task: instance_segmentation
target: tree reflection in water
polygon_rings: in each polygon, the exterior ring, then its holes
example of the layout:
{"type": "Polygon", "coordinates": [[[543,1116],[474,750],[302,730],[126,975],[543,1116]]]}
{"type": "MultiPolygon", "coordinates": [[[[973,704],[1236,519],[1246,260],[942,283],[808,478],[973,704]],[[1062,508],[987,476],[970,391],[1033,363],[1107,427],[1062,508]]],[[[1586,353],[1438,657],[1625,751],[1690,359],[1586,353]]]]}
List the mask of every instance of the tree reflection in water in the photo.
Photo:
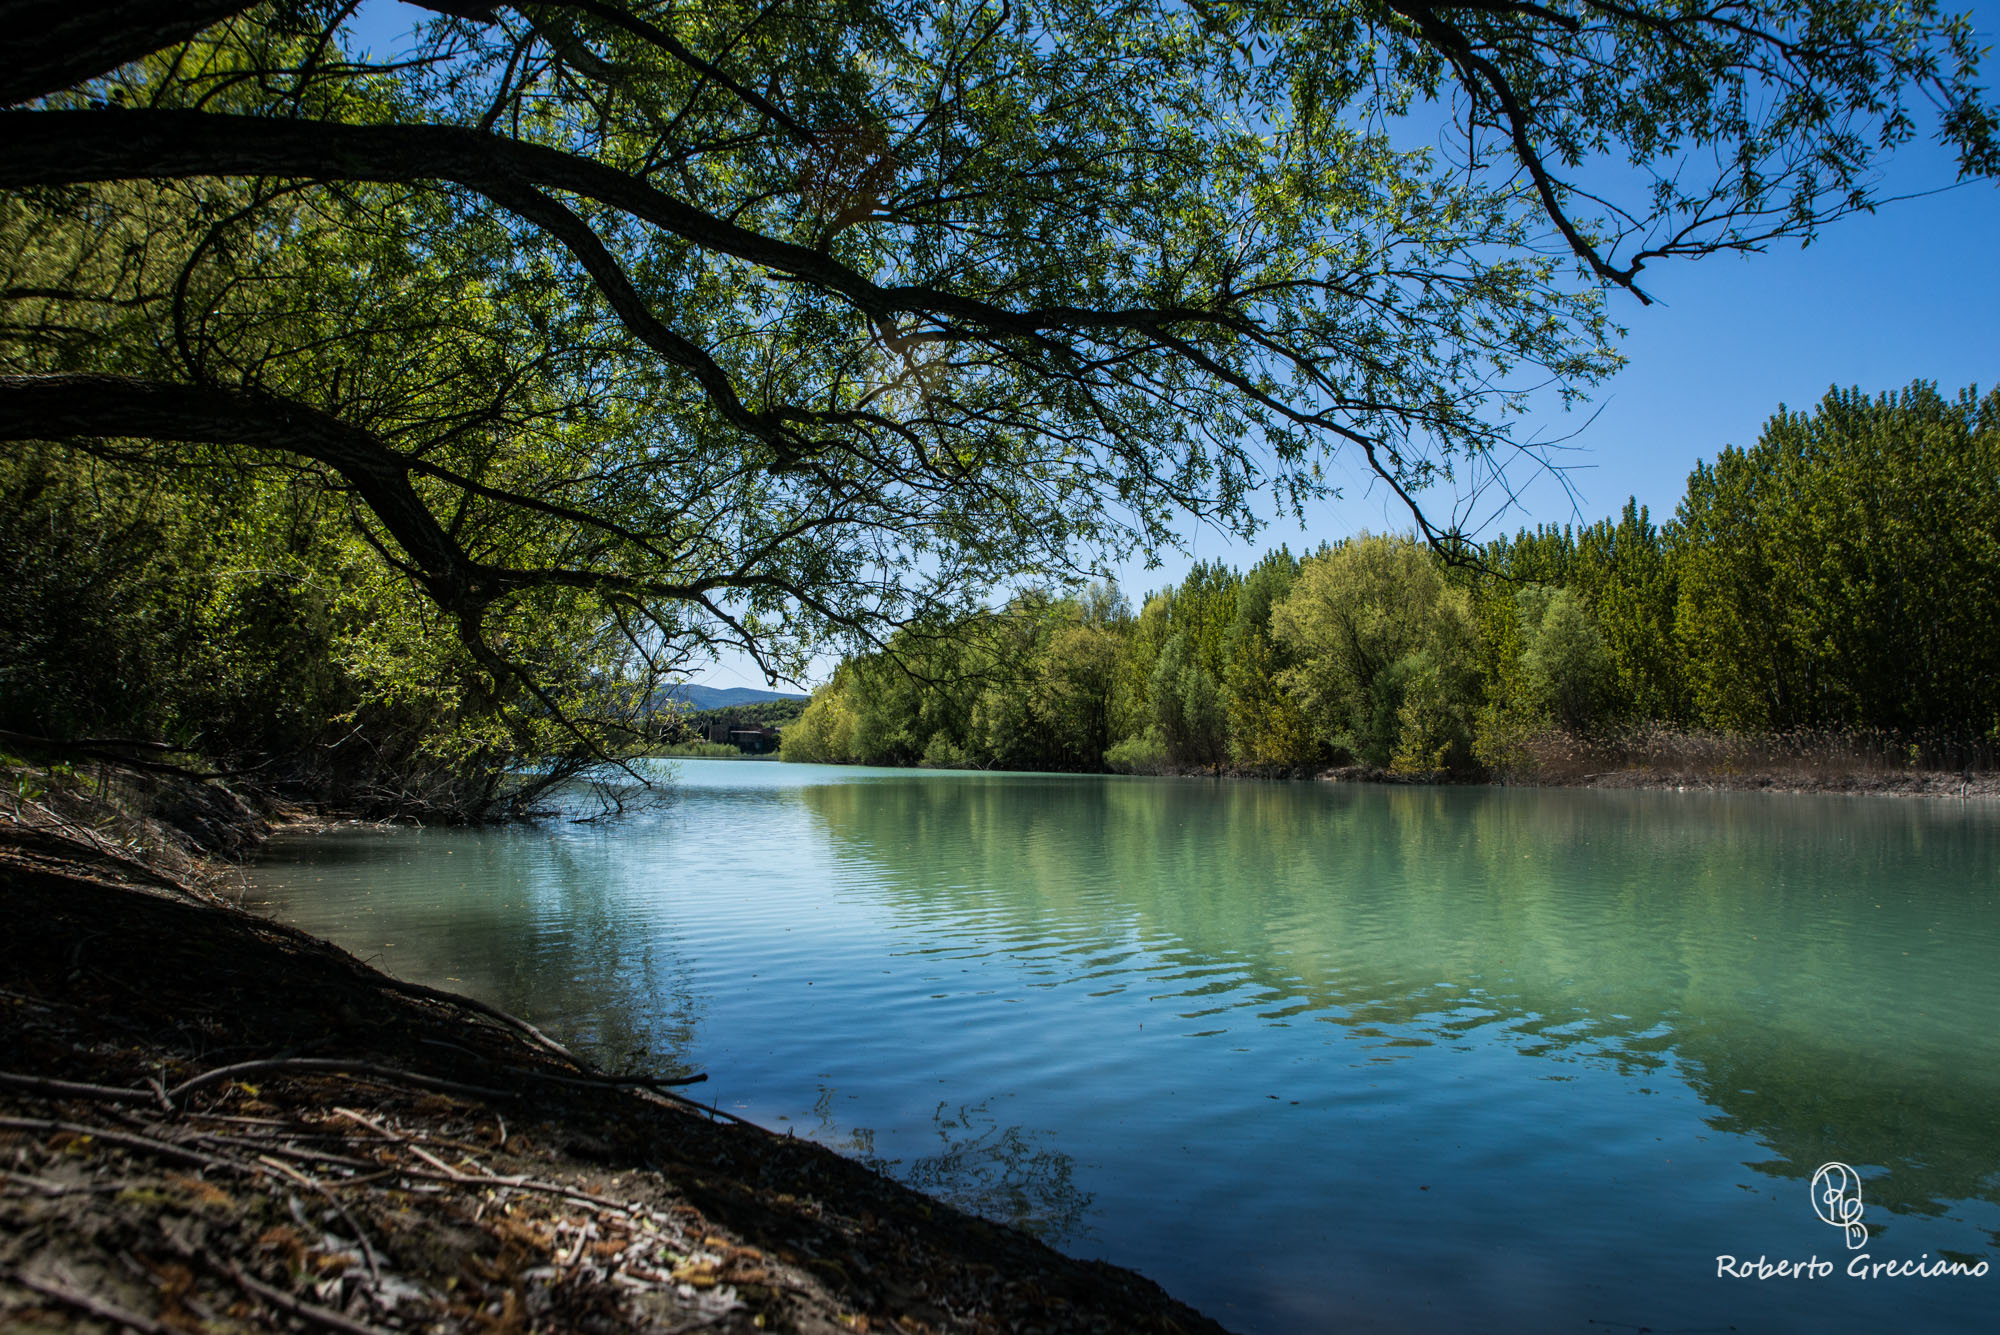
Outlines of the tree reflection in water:
{"type": "Polygon", "coordinates": [[[907,1160],[883,1157],[876,1151],[876,1133],[870,1128],[840,1129],[833,1112],[834,1091],[823,1086],[812,1111],[819,1121],[809,1134],[818,1142],[861,1160],[873,1169],[976,1216],[1021,1228],[1053,1246],[1070,1246],[1088,1236],[1086,1222],[1094,1197],[1076,1186],[1074,1158],[1039,1144],[1042,1134],[1015,1125],[1001,1126],[983,1103],[956,1106],[941,1100],[930,1119],[939,1151],[907,1160]]]}
{"type": "Polygon", "coordinates": [[[1869,1217],[1946,1215],[1967,1199],[2000,1204],[1994,1109],[2000,1089],[2000,989],[1987,962],[2000,925],[2000,822],[1947,803],[1834,798],[1116,780],[1022,775],[948,779],[922,776],[803,788],[800,796],[847,858],[871,867],[870,891],[897,911],[899,949],[1023,962],[1037,987],[1088,987],[1104,997],[1142,986],[1203,1039],[1233,1033],[1269,1052],[1288,1050],[1272,1030],[1319,1022],[1374,1041],[1376,1062],[1417,1047],[1497,1041],[1550,1067],[1550,1079],[1577,1061],[1682,1079],[1707,1105],[1705,1123],[1763,1146],[1744,1166],[1772,1178],[1804,1184],[1830,1158],[1869,1166],[1869,1217]]]}

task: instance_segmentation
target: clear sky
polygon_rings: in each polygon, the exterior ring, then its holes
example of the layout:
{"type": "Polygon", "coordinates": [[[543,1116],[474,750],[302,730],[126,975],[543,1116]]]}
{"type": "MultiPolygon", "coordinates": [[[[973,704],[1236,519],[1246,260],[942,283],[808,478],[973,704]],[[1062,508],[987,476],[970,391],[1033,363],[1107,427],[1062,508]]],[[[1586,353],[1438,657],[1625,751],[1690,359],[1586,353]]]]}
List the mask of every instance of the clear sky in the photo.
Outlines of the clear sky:
{"type": "MultiPolygon", "coordinates": [[[[1646,270],[1653,307],[1614,294],[1612,314],[1629,332],[1619,344],[1629,363],[1583,411],[1523,425],[1522,437],[1570,437],[1562,454],[1575,499],[1548,477],[1516,476],[1521,505],[1488,521],[1481,537],[1540,522],[1595,521],[1634,496],[1661,520],[1671,515],[1692,465],[1728,444],[1749,444],[1780,405],[1809,409],[1835,384],[1879,394],[1925,378],[1949,392],[2000,383],[2000,186],[1976,183],[1894,203],[1828,227],[1807,249],[1790,242],[1761,255],[1722,256],[1646,270]]],[[[1294,522],[1273,523],[1248,544],[1211,532],[1188,533],[1189,556],[1169,554],[1157,570],[1132,562],[1118,572],[1120,585],[1134,598],[1178,580],[1197,557],[1245,565],[1281,541],[1297,550],[1359,531],[1407,530],[1410,521],[1393,500],[1353,470],[1345,498],[1315,509],[1303,530],[1294,522]]],[[[1933,144],[1920,141],[1897,158],[1883,194],[1912,193],[1950,186],[1953,165],[1933,144]]],[[[1986,87],[2000,86],[2000,0],[1967,3],[1983,46],[1986,87]]],[[[715,686],[765,684],[746,660],[726,662],[698,679],[715,686]]],[[[373,1],[362,11],[369,27],[407,28],[408,7],[373,1]]]]}

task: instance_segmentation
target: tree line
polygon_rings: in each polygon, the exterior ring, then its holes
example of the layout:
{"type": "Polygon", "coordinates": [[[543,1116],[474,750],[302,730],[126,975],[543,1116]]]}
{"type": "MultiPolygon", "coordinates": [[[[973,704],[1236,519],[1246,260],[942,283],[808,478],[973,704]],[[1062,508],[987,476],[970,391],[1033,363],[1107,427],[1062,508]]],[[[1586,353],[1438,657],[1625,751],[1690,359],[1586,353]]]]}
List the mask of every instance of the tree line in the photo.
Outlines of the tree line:
{"type": "Polygon", "coordinates": [[[1614,520],[1519,530],[1454,561],[1413,537],[1360,534],[1297,557],[1281,546],[1244,571],[1206,562],[1135,609],[1107,583],[1066,594],[1029,589],[995,611],[931,631],[905,631],[883,652],[847,659],[784,737],[786,759],[844,763],[1152,772],[1233,767],[1279,774],[1346,762],[1406,774],[1531,770],[1550,737],[1598,737],[1643,724],[1744,735],[1868,732],[1913,748],[1916,763],[1955,763],[2000,744],[2000,391],[1946,396],[1922,382],[1879,397],[1835,389],[1811,413],[1778,412],[1754,444],[1697,465],[1672,519],[1661,525],[1633,501],[1614,520]]]}

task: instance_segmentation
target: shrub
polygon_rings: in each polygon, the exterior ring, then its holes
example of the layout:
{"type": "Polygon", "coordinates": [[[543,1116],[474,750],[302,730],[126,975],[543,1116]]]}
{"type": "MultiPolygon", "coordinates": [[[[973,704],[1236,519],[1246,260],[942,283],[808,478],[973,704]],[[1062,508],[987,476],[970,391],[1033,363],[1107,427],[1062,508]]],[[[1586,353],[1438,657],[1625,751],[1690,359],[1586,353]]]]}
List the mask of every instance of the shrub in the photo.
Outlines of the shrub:
{"type": "Polygon", "coordinates": [[[1104,759],[1107,766],[1115,772],[1130,774],[1163,774],[1170,768],[1168,747],[1156,726],[1114,744],[1105,754],[1104,759]]]}

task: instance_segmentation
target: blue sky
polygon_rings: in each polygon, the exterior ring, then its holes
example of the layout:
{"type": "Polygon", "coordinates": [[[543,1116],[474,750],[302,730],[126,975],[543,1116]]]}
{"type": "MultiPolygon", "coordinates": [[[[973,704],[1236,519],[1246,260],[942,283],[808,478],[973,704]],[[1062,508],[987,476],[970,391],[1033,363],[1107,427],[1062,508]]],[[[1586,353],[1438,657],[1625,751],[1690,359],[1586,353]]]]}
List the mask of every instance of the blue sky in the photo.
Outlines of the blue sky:
{"type": "MultiPolygon", "coordinates": [[[[1629,332],[1617,342],[1628,363],[1579,409],[1521,422],[1517,439],[1559,440],[1568,486],[1531,468],[1512,470],[1518,505],[1478,507],[1480,537],[1544,522],[1595,521],[1636,497],[1660,521],[1672,515],[1693,465],[1729,444],[1749,445],[1780,406],[1808,409],[1835,386],[1879,393],[1929,379],[1950,394],[1966,386],[2000,384],[2000,326],[1993,317],[2000,290],[2000,187],[1992,182],[1955,184],[1956,165],[1919,120],[1920,138],[1897,154],[1877,191],[1878,197],[1908,196],[1827,227],[1810,246],[1782,242],[1763,254],[1727,255],[1650,267],[1641,278],[1655,305],[1613,292],[1609,312],[1629,332]]],[[[1298,549],[1359,531],[1409,530],[1408,511],[1356,469],[1346,495],[1298,521],[1275,522],[1247,544],[1217,533],[1190,533],[1190,551],[1148,572],[1136,561],[1121,570],[1120,583],[1134,598],[1179,579],[1194,559],[1219,559],[1241,566],[1282,541],[1298,549]]],[[[1982,72],[1987,88],[2000,87],[2000,0],[1946,6],[1969,11],[1985,53],[1982,72]]],[[[1448,515],[1449,497],[1435,493],[1423,498],[1448,515]]]]}
{"type": "MultiPolygon", "coordinates": [[[[1483,536],[1541,522],[1595,521],[1634,496],[1661,520],[1671,514],[1693,465],[1728,444],[1749,444],[1780,405],[1808,409],[1834,385],[1879,393],[1926,378],[1947,391],[2000,381],[2000,186],[1977,182],[1890,204],[1827,228],[1809,248],[1787,243],[1761,255],[1725,255],[1647,270],[1650,308],[1622,294],[1612,297],[1612,315],[1629,331],[1619,344],[1629,363],[1579,412],[1523,424],[1522,437],[1568,438],[1562,456],[1575,497],[1547,476],[1516,475],[1520,505],[1486,524],[1483,536]]],[[[1132,561],[1118,570],[1120,585],[1134,598],[1178,580],[1195,558],[1245,565],[1281,541],[1297,550],[1359,531],[1408,529],[1408,515],[1353,470],[1344,498],[1315,508],[1303,530],[1295,521],[1274,522],[1248,544],[1211,532],[1189,532],[1187,555],[1169,554],[1157,570],[1132,561]]],[[[1954,166],[1934,145],[1922,141],[1898,156],[1882,194],[1913,193],[1951,186],[1954,166]]],[[[2000,0],[1980,0],[1968,7],[1987,54],[1983,63],[1988,88],[2000,83],[1995,36],[2000,30],[2000,0]]],[[[411,9],[372,0],[362,11],[368,37],[406,31],[411,9]]],[[[745,659],[727,662],[698,678],[717,686],[765,684],[745,659]]]]}
{"type": "MultiPolygon", "coordinates": [[[[1520,437],[1569,438],[1559,455],[1575,497],[1551,479],[1522,472],[1521,505],[1486,525],[1487,535],[1539,522],[1594,521],[1634,496],[1661,520],[1671,514],[1693,465],[1728,444],[1749,444],[1780,405],[1809,409],[1834,385],[1881,393],[1926,378],[1946,390],[2000,383],[2000,187],[1974,182],[1922,198],[1905,199],[1828,227],[1809,248],[1788,242],[1760,255],[1725,255],[1649,269],[1644,276],[1652,307],[1621,293],[1612,295],[1612,315],[1629,333],[1618,342],[1628,364],[1580,410],[1523,423],[1520,437]]],[[[1392,499],[1360,480],[1342,501],[1323,506],[1303,531],[1292,520],[1273,524],[1247,545],[1212,534],[1191,535],[1194,556],[1240,562],[1281,541],[1311,545],[1363,529],[1408,529],[1408,517],[1392,499]]],[[[1954,170],[1944,154],[1925,144],[1896,164],[1894,186],[1910,192],[1950,184],[1954,170]]],[[[1133,593],[1178,579],[1190,560],[1177,557],[1152,573],[1133,568],[1125,583],[1133,593]]]]}

